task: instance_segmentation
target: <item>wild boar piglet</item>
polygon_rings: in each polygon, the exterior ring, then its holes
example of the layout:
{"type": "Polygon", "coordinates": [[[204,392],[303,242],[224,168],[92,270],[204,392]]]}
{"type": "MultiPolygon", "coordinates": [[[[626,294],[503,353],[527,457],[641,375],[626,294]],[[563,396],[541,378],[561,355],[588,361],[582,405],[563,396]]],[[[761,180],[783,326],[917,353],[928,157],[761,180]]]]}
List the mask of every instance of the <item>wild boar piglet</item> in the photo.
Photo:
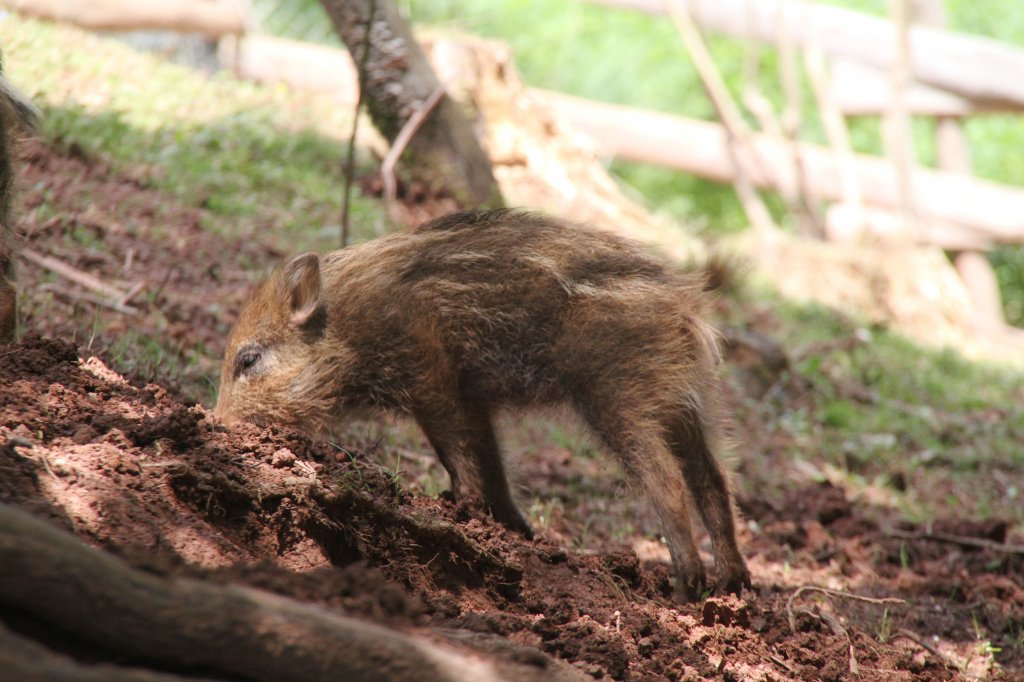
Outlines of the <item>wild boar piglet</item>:
{"type": "Polygon", "coordinates": [[[290,425],[315,436],[335,432],[347,417],[383,409],[410,414],[422,429],[451,478],[453,494],[479,493],[496,520],[529,537],[531,529],[513,501],[493,427],[494,414],[501,409],[563,404],[572,407],[651,500],[658,513],[671,555],[677,597],[687,600],[700,599],[706,588],[705,572],[696,547],[690,515],[697,512],[712,540],[719,589],[736,593],[751,581],[735,537],[733,506],[727,476],[717,460],[717,338],[703,318],[704,295],[700,278],[668,267],[628,240],[532,213],[510,210],[458,212],[413,229],[323,255],[301,254],[274,271],[249,297],[228,340],[216,411],[223,420],[290,425]]]}

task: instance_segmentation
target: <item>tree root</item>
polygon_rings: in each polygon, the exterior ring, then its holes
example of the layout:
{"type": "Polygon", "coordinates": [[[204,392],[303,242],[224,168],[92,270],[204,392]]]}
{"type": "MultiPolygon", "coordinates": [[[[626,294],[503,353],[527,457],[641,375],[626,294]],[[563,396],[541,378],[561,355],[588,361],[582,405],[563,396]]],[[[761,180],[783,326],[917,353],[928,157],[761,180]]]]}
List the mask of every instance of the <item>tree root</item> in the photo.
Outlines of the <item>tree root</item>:
{"type": "MultiPolygon", "coordinates": [[[[191,579],[167,579],[134,569],[103,551],[87,546],[74,537],[11,506],[0,504],[0,606],[17,611],[49,631],[56,629],[73,634],[92,647],[115,653],[119,660],[129,660],[162,671],[199,671],[208,675],[268,682],[284,679],[300,682],[343,679],[372,681],[539,680],[580,679],[577,674],[540,653],[529,665],[495,659],[436,644],[422,637],[405,634],[263,592],[238,586],[217,586],[191,579]]],[[[127,668],[120,677],[103,673],[102,679],[169,680],[175,677],[136,674],[127,668]]],[[[73,666],[78,664],[55,653],[38,657],[39,666],[73,666]]],[[[3,632],[0,656],[11,657],[12,637],[3,632]]],[[[69,673],[69,679],[101,679],[86,669],[79,677],[69,673]]],[[[35,679],[42,679],[45,668],[41,668],[35,679]]]]}

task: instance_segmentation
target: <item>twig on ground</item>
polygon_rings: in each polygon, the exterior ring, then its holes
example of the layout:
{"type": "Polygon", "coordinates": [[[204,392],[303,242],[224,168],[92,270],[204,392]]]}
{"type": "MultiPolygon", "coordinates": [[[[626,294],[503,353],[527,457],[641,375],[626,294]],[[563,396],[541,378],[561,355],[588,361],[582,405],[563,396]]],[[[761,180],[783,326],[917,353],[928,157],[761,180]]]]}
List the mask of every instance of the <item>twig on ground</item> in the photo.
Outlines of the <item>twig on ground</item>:
{"type": "Polygon", "coordinates": [[[45,454],[41,454],[37,457],[33,457],[34,460],[41,462],[46,472],[55,480],[59,480],[58,476],[54,473],[51,467],[47,457],[45,454]]]}
{"type": "Polygon", "coordinates": [[[20,457],[27,459],[42,465],[48,474],[57,481],[58,478],[51,468],[48,459],[45,454],[41,453],[37,454],[30,454],[19,452],[17,448],[23,448],[30,449],[34,448],[34,444],[29,440],[19,436],[14,436],[6,440],[1,447],[20,457]]]}
{"type": "Polygon", "coordinates": [[[172,265],[167,270],[164,278],[152,296],[152,301],[154,302],[158,301],[174,272],[178,270],[177,265],[172,265]]]}
{"type": "MultiPolygon", "coordinates": [[[[805,592],[817,592],[832,598],[848,599],[873,604],[906,604],[905,600],[893,597],[873,598],[816,586],[803,586],[794,591],[787,601],[786,610],[789,624],[792,632],[796,632],[795,614],[793,607],[794,601],[805,592]]],[[[818,619],[826,621],[836,634],[844,636],[847,640],[849,649],[849,668],[852,675],[859,675],[860,669],[855,653],[852,639],[837,617],[832,614],[820,610],[816,613],[804,609],[799,610],[818,619]]]]}
{"type": "Polygon", "coordinates": [[[849,633],[836,616],[825,611],[819,611],[819,617],[827,623],[836,635],[840,635],[846,638],[848,645],[849,669],[851,674],[855,676],[859,675],[859,663],[856,657],[852,639],[849,633]]]}
{"type": "Polygon", "coordinates": [[[139,311],[135,308],[130,306],[124,305],[115,300],[112,300],[86,292],[81,292],[70,289],[51,283],[44,283],[37,288],[41,291],[51,291],[60,296],[73,300],[79,300],[106,307],[126,315],[133,316],[137,315],[139,311]]]}
{"type": "Polygon", "coordinates": [[[753,165],[759,161],[756,157],[756,151],[751,143],[751,132],[729,92],[684,2],[674,0],[667,2],[667,7],[702,83],[727,133],[728,141],[727,148],[735,170],[734,188],[751,223],[762,237],[767,238],[777,231],[777,226],[752,181],[753,165]]]}
{"type": "Polygon", "coordinates": [[[811,585],[806,585],[798,588],[787,600],[786,608],[789,624],[792,632],[796,632],[793,604],[798,597],[805,592],[818,592],[824,594],[829,597],[847,599],[873,604],[883,605],[884,604],[906,604],[905,600],[893,597],[873,598],[811,585]]]}
{"type": "Polygon", "coordinates": [[[898,628],[893,635],[892,638],[902,637],[911,641],[918,645],[933,655],[943,660],[947,658],[937,649],[917,634],[909,630],[902,628],[898,628]]]}
{"type": "Polygon", "coordinates": [[[21,251],[21,255],[26,259],[52,272],[85,288],[97,293],[116,304],[126,296],[126,292],[121,288],[103,281],[91,274],[83,271],[51,256],[44,255],[27,248],[21,251]]]}
{"type": "Polygon", "coordinates": [[[786,661],[780,657],[774,654],[769,654],[768,657],[769,660],[779,666],[791,673],[797,676],[798,671],[786,661]]]}
{"type": "Polygon", "coordinates": [[[380,172],[382,177],[384,201],[390,216],[395,222],[399,222],[396,205],[397,189],[397,181],[395,175],[395,167],[399,158],[423,123],[440,101],[445,92],[444,84],[439,84],[409,118],[396,137],[382,163],[380,172]]]}
{"type": "Polygon", "coordinates": [[[18,436],[14,436],[7,439],[3,446],[13,450],[18,447],[22,447],[32,449],[34,445],[31,440],[18,436]]]}
{"type": "Polygon", "coordinates": [[[913,532],[896,529],[891,529],[886,532],[890,537],[913,540],[928,540],[967,547],[983,549],[1012,554],[1024,554],[1024,546],[1018,545],[1010,545],[982,538],[977,538],[944,533],[936,531],[926,532],[913,532]]]}
{"type": "Polygon", "coordinates": [[[128,304],[145,286],[145,281],[138,281],[130,288],[129,288],[119,300],[118,303],[123,306],[128,304]]]}

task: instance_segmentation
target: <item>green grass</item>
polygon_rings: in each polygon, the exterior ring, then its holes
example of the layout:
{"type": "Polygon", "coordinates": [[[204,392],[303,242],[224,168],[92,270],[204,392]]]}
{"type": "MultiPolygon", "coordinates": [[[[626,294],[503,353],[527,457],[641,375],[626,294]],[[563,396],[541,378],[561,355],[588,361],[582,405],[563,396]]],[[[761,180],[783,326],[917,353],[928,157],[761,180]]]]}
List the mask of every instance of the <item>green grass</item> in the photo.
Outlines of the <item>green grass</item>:
{"type": "Polygon", "coordinates": [[[1024,524],[1024,511],[1019,502],[1020,486],[996,484],[995,479],[1011,480],[1024,465],[1024,373],[997,365],[968,361],[953,350],[927,350],[885,329],[871,329],[819,306],[797,305],[779,300],[771,306],[780,319],[780,341],[794,360],[791,371],[803,388],[798,395],[788,395],[768,402],[766,431],[780,431],[793,439],[793,457],[824,464],[843,474],[854,488],[878,485],[899,493],[903,511],[914,518],[933,518],[961,513],[977,518],[996,516],[1024,524]],[[947,488],[957,491],[953,502],[934,493],[947,488]]]}
{"type": "MultiPolygon", "coordinates": [[[[241,82],[225,74],[208,77],[135,51],[119,42],[44,23],[9,17],[0,20],[0,39],[9,76],[43,109],[43,135],[83,154],[108,160],[124,170],[143,166],[148,181],[188,204],[205,207],[209,229],[236,234],[272,230],[299,242],[298,247],[332,248],[338,244],[343,151],[351,123],[351,108],[338,106],[330,98],[241,82]]],[[[357,236],[370,237],[385,221],[377,203],[355,194],[352,220],[357,236]]],[[[360,172],[368,167],[369,158],[362,154],[360,172]]]]}

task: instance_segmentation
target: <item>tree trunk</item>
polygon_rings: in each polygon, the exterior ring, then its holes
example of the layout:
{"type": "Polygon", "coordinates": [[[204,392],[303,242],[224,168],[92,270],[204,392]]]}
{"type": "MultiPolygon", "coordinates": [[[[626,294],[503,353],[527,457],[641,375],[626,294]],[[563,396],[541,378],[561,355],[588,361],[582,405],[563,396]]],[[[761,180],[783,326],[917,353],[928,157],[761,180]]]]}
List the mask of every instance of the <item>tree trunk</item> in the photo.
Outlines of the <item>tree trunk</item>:
{"type": "MultiPolygon", "coordinates": [[[[360,81],[366,85],[363,97],[375,126],[389,142],[393,143],[409,120],[440,85],[424,54],[392,0],[321,0],[343,42],[347,45],[357,67],[361,69],[360,81]],[[367,57],[362,59],[371,5],[375,5],[367,57]]],[[[413,136],[403,155],[407,178],[426,183],[433,190],[443,189],[462,207],[498,207],[502,203],[499,189],[491,169],[490,161],[473,133],[470,122],[450,97],[444,95],[413,136]]]]}

